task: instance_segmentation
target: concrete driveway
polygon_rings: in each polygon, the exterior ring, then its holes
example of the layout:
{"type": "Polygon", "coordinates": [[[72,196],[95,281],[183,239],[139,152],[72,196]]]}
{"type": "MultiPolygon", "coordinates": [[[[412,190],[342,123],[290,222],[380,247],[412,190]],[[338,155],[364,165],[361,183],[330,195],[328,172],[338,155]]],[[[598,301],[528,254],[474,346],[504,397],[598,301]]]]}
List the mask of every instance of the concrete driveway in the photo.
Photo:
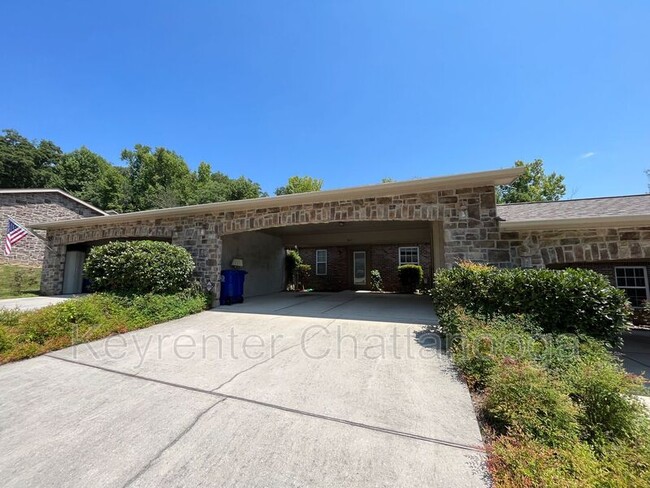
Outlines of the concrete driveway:
{"type": "Polygon", "coordinates": [[[345,293],[308,295],[280,294],[256,299],[135,332],[0,367],[0,470],[3,486],[111,486],[265,486],[402,486],[487,487],[481,438],[468,391],[439,349],[438,337],[422,335],[423,325],[435,320],[427,297],[345,293]]]}
{"type": "Polygon", "coordinates": [[[16,309],[25,311],[28,310],[35,310],[64,301],[75,296],[75,295],[59,295],[60,296],[44,296],[32,297],[18,298],[0,299],[0,308],[11,309],[16,309]]]}

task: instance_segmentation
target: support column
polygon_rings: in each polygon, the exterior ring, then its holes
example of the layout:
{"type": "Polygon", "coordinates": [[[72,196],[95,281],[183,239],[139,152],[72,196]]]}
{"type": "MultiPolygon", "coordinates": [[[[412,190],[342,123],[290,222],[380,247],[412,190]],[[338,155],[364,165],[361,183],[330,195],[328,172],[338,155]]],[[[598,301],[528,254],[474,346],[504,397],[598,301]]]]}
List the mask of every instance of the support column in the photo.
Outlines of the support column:
{"type": "Polygon", "coordinates": [[[49,248],[45,248],[41,279],[41,293],[44,295],[57,295],[62,293],[64,269],[65,261],[66,245],[62,244],[55,244],[48,231],[48,244],[49,248]]]}
{"type": "Polygon", "coordinates": [[[218,299],[220,288],[221,255],[222,247],[221,241],[217,231],[216,219],[210,215],[201,217],[190,218],[177,228],[172,239],[172,243],[185,248],[191,255],[196,265],[195,274],[203,289],[207,290],[208,280],[213,284],[212,292],[215,299],[218,299]]]}

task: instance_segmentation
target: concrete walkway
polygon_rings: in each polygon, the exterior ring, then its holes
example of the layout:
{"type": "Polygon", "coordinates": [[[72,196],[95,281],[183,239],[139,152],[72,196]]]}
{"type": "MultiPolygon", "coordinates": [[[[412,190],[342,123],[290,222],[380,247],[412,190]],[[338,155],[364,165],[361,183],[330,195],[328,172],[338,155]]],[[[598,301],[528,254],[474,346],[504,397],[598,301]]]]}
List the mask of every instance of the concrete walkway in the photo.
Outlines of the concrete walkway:
{"type": "Polygon", "coordinates": [[[38,309],[61,302],[73,297],[75,295],[61,295],[59,296],[44,296],[20,298],[0,299],[0,308],[26,310],[33,310],[38,309]]]}
{"type": "Polygon", "coordinates": [[[457,378],[447,357],[439,351],[437,337],[422,335],[423,325],[435,320],[429,300],[425,297],[342,294],[305,295],[281,294],[207,312],[139,331],[0,367],[0,436],[3,454],[0,459],[3,486],[111,486],[178,486],[277,487],[290,486],[487,487],[481,438],[467,388],[457,378]]]}

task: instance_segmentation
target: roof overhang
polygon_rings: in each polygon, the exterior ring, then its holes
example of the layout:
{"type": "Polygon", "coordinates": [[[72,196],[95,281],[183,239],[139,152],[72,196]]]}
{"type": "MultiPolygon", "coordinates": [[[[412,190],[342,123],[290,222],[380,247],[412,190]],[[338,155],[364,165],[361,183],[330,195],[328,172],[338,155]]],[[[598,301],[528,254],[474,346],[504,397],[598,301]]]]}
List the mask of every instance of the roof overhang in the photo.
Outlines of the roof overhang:
{"type": "Polygon", "coordinates": [[[380,197],[452,189],[510,184],[526,170],[522,166],[504,169],[413,180],[401,182],[384,183],[339,189],[260,198],[160,209],[97,217],[32,224],[31,228],[44,230],[138,221],[162,218],[245,210],[274,208],[307,204],[373,197],[380,197]]]}
{"type": "Polygon", "coordinates": [[[557,230],[587,228],[622,227],[650,226],[650,215],[629,215],[625,216],[608,216],[555,219],[536,220],[504,221],[500,221],[500,229],[506,231],[533,230],[557,230]]]}

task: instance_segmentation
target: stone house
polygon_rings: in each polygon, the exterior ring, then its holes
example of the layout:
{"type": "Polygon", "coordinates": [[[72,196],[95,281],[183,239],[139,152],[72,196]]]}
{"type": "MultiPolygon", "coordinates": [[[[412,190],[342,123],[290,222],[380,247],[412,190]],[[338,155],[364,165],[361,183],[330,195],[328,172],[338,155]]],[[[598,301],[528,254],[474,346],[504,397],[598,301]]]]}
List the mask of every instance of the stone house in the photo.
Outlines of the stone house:
{"type": "Polygon", "coordinates": [[[638,295],[637,303],[648,296],[647,264],[650,260],[650,196],[576,200],[559,202],[500,206],[496,203],[495,186],[509,183],[522,174],[522,167],[257,199],[217,203],[35,224],[32,228],[46,231],[49,245],[43,265],[42,290],[45,294],[57,294],[62,292],[67,257],[70,252],[83,253],[94,245],[114,239],[162,239],[187,248],[197,264],[196,276],[205,287],[213,286],[218,295],[220,270],[230,267],[234,259],[242,260],[248,273],[245,289],[246,297],[275,292],[284,289],[284,258],[287,249],[298,248],[307,264],[312,266],[310,287],[327,290],[368,288],[370,269],[380,269],[387,289],[397,289],[396,267],[401,263],[417,263],[423,266],[428,281],[438,268],[452,266],[460,260],[469,260],[501,266],[558,267],[570,265],[607,268],[615,283],[638,295]]]}
{"type": "MultiPolygon", "coordinates": [[[[28,227],[39,222],[68,221],[88,217],[108,215],[103,211],[58,189],[0,189],[0,234],[4,238],[9,218],[13,218],[20,225],[28,227]]],[[[11,254],[7,257],[4,253],[0,253],[0,264],[12,263],[33,266],[42,266],[45,252],[45,244],[41,239],[28,235],[13,247],[11,254]]],[[[33,231],[41,234],[45,238],[45,233],[41,231],[33,231]]]]}

